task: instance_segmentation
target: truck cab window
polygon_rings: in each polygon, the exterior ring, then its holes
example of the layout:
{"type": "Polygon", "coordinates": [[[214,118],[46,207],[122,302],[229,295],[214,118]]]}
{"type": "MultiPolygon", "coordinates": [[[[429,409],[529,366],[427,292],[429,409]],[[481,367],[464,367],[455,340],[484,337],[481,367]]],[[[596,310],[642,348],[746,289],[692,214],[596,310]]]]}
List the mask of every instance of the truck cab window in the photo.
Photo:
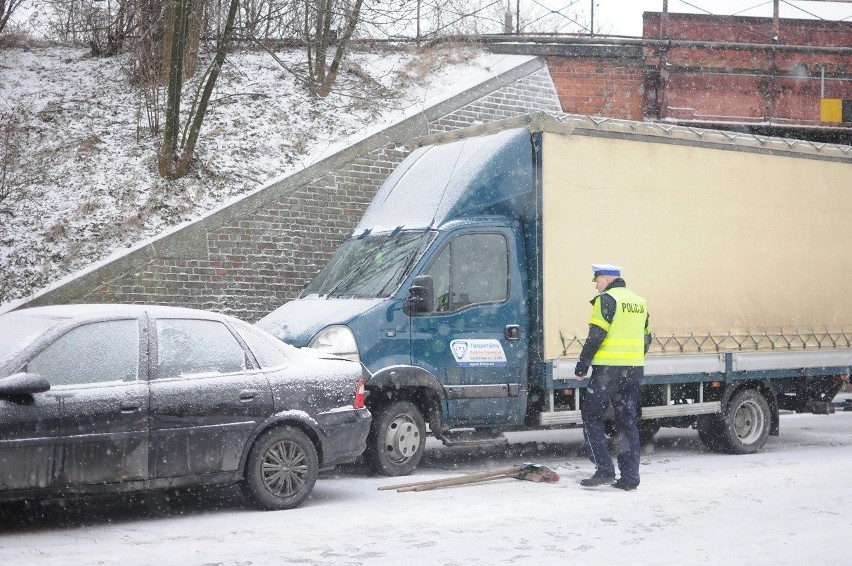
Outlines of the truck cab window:
{"type": "Polygon", "coordinates": [[[499,234],[466,234],[452,239],[439,253],[427,272],[433,278],[434,286],[435,312],[453,312],[472,304],[491,303],[505,301],[508,296],[508,254],[506,238],[499,234]]]}

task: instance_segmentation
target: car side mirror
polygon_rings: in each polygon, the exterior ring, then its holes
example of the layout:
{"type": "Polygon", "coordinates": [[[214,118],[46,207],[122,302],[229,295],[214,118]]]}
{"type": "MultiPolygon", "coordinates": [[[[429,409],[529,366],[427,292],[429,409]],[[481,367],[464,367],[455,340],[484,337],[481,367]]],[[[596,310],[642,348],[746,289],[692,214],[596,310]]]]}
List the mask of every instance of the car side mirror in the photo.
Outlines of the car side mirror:
{"type": "Polygon", "coordinates": [[[17,395],[29,395],[48,391],[50,387],[49,381],[37,374],[22,373],[18,373],[4,378],[0,378],[0,395],[10,396],[17,395]]]}
{"type": "Polygon", "coordinates": [[[412,285],[409,290],[409,296],[405,301],[403,309],[406,314],[410,316],[416,314],[434,312],[434,287],[433,278],[429,275],[420,275],[415,277],[412,285]]]}

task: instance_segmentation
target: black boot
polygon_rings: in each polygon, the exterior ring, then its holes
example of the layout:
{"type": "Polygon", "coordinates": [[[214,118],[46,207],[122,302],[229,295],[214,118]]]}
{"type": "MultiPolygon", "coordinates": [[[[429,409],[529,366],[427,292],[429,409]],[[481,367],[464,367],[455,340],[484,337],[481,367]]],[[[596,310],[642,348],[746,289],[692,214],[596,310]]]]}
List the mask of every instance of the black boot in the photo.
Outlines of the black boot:
{"type": "Polygon", "coordinates": [[[583,479],[580,481],[580,485],[586,487],[596,487],[602,485],[608,484],[612,484],[615,479],[615,477],[593,475],[591,478],[583,479]]]}
{"type": "Polygon", "coordinates": [[[626,483],[621,478],[611,483],[612,487],[624,490],[625,491],[635,491],[639,485],[630,484],[626,483]]]}

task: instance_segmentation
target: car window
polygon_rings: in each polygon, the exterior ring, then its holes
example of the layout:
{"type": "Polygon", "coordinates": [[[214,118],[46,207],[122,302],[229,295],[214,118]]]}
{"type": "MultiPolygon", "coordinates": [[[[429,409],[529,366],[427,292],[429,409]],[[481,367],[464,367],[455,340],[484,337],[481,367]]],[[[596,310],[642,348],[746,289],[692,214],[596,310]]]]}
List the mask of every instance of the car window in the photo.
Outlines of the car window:
{"type": "Polygon", "coordinates": [[[452,239],[439,253],[427,272],[433,278],[434,290],[435,310],[439,312],[452,312],[473,304],[499,302],[508,298],[508,253],[506,240],[501,234],[465,234],[452,239]]]}
{"type": "Polygon", "coordinates": [[[138,378],[139,358],[139,340],[138,323],[136,319],[97,322],[79,326],[62,335],[27,363],[27,372],[37,374],[47,379],[51,385],[83,384],[116,381],[130,381],[138,378]]]}
{"type": "Polygon", "coordinates": [[[280,367],[286,363],[287,358],[281,348],[275,341],[252,330],[240,326],[236,326],[237,331],[252,351],[261,367],[266,368],[280,367]]]}
{"type": "Polygon", "coordinates": [[[246,370],[245,353],[239,343],[224,324],[218,321],[189,319],[158,319],[156,323],[157,329],[157,362],[158,366],[157,377],[164,378],[203,373],[229,373],[246,370]]]}
{"type": "Polygon", "coordinates": [[[15,353],[21,350],[41,335],[45,333],[60,322],[59,319],[25,315],[13,312],[0,316],[0,362],[12,357],[15,353]]]}

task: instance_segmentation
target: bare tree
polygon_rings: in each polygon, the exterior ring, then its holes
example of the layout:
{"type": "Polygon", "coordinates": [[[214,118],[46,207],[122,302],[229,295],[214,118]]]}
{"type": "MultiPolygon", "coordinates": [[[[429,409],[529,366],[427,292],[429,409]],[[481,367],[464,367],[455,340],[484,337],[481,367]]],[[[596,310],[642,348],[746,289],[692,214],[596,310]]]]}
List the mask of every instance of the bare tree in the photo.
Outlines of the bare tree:
{"type": "Polygon", "coordinates": [[[350,41],[359,21],[363,0],[353,0],[349,2],[342,0],[305,0],[304,15],[303,39],[306,45],[309,80],[313,91],[320,96],[324,97],[328,95],[336,79],[340,64],[349,46],[350,41]],[[333,48],[333,55],[328,59],[333,48]]]}
{"type": "Polygon", "coordinates": [[[183,132],[180,132],[180,111],[183,82],[183,64],[187,48],[187,33],[190,28],[190,7],[193,0],[169,0],[168,14],[166,20],[166,33],[171,39],[168,43],[169,77],[167,90],[163,134],[163,141],[158,161],[158,171],[161,176],[171,179],[180,178],[188,172],[211,96],[234,34],[234,26],[240,2],[239,0],[231,0],[224,30],[215,56],[200,82],[186,120],[183,132]]]}
{"type": "Polygon", "coordinates": [[[18,106],[0,115],[0,203],[24,185],[28,174],[27,168],[24,163],[30,127],[29,122],[29,115],[25,108],[18,106]]]}
{"type": "Polygon", "coordinates": [[[397,0],[370,2],[363,18],[363,32],[369,37],[412,38],[420,40],[431,40],[449,36],[500,33],[555,33],[588,32],[587,17],[578,1],[565,1],[561,6],[539,0],[397,0]]]}
{"type": "Polygon", "coordinates": [[[139,28],[138,41],[136,48],[137,64],[136,68],[137,74],[134,78],[143,94],[149,131],[154,134],[160,134],[161,102],[161,86],[167,83],[164,63],[165,59],[163,52],[165,13],[165,4],[157,0],[137,0],[137,6],[139,21],[139,28]]]}
{"type": "Polygon", "coordinates": [[[17,8],[22,4],[24,0],[0,0],[0,33],[2,33],[6,26],[10,18],[17,8]]]}
{"type": "Polygon", "coordinates": [[[33,0],[33,4],[43,7],[49,31],[56,37],[64,41],[79,43],[89,45],[94,56],[111,56],[121,51],[125,40],[136,32],[136,27],[138,22],[136,0],[33,0]]]}

